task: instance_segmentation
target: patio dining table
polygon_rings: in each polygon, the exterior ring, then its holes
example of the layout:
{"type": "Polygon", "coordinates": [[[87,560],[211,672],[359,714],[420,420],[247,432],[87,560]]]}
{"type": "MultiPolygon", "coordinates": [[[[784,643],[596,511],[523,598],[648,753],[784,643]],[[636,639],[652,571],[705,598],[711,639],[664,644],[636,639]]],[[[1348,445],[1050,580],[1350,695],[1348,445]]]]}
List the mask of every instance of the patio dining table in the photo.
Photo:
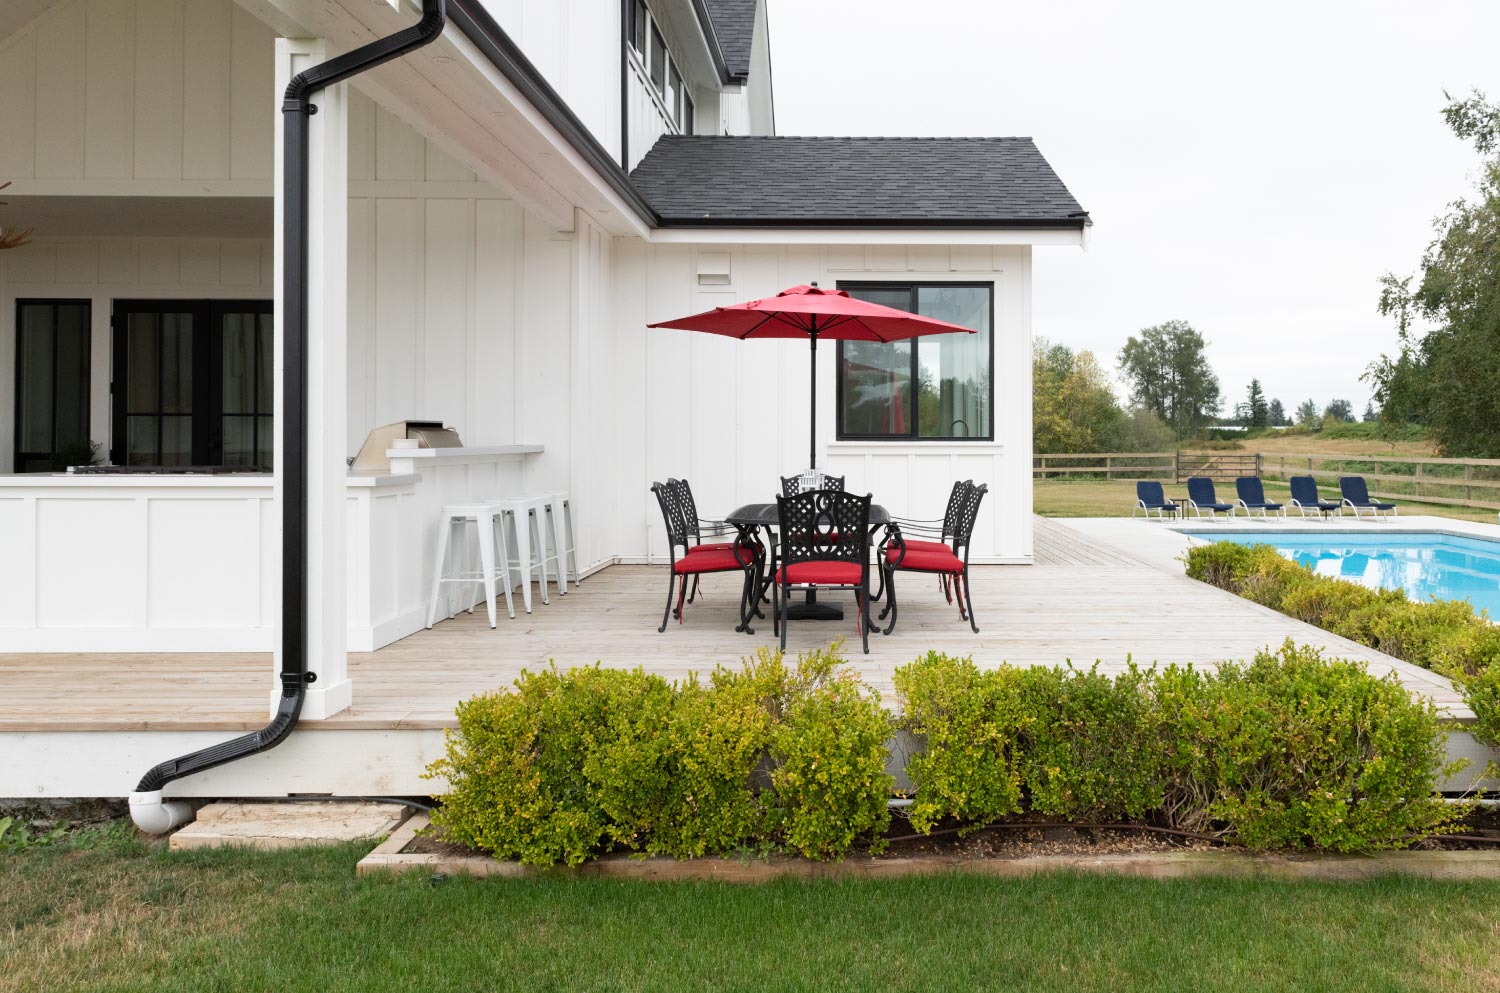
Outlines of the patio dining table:
{"type": "MultiPolygon", "coordinates": [[[[774,547],[774,529],[779,526],[779,515],[777,503],[749,503],[736,509],[723,520],[756,538],[760,528],[766,531],[768,547],[774,547]]],[[[788,618],[802,620],[842,620],[845,615],[841,606],[817,602],[815,589],[808,589],[805,602],[788,607],[788,618]]],[[[892,519],[884,506],[871,503],[870,507],[869,524],[871,538],[892,519]]],[[[750,614],[754,612],[772,581],[768,558],[767,570],[758,578],[756,589],[750,601],[750,614]]]]}

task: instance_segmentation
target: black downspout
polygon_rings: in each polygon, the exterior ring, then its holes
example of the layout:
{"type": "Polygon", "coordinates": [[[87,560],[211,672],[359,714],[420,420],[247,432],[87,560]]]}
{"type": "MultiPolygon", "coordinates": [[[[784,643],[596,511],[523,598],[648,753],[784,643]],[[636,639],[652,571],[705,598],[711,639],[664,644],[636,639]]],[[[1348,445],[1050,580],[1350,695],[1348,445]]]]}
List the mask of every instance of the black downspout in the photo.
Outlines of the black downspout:
{"type": "Polygon", "coordinates": [[[142,778],[136,792],[158,791],[169,782],[275,747],[287,737],[299,719],[307,686],[316,676],[307,670],[306,634],[307,630],[306,556],[308,519],[307,414],[308,401],[306,340],[309,155],[310,116],[318,111],[311,101],[314,93],[430,43],[441,34],[446,20],[445,0],[422,0],[423,16],[416,25],[332,59],[296,75],[288,84],[283,103],[283,345],[284,385],[280,461],[283,471],[282,510],[282,571],[281,694],[274,718],[260,730],[157,764],[142,778]]]}

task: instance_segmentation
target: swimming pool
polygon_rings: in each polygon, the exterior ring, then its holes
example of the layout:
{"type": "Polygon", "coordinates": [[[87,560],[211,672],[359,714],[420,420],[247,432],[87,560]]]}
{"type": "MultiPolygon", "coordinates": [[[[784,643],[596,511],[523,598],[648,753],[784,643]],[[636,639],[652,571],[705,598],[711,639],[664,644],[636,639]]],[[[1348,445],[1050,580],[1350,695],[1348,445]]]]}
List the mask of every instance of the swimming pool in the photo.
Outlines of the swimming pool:
{"type": "Polygon", "coordinates": [[[1321,575],[1351,580],[1373,588],[1404,589],[1413,600],[1466,599],[1495,619],[1500,619],[1500,542],[1438,533],[1389,532],[1377,534],[1278,532],[1232,533],[1197,530],[1188,533],[1206,540],[1227,540],[1247,544],[1269,544],[1284,556],[1309,567],[1321,575]]]}

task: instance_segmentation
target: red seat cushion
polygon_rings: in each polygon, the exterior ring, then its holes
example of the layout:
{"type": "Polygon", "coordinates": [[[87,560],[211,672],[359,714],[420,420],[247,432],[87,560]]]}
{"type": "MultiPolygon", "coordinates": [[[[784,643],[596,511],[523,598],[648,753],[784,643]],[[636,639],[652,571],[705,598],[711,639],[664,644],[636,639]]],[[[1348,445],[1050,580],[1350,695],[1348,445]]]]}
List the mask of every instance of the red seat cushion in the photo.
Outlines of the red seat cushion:
{"type": "Polygon", "coordinates": [[[797,562],[777,571],[776,582],[782,582],[785,573],[785,581],[792,584],[843,585],[858,586],[861,582],[861,567],[858,563],[830,561],[815,561],[811,562],[797,562]]]}
{"type": "Polygon", "coordinates": [[[716,551],[722,551],[732,549],[736,543],[733,542],[720,542],[716,543],[706,543],[688,547],[688,554],[693,554],[716,551]]]}
{"type": "Polygon", "coordinates": [[[951,546],[945,543],[939,542],[920,540],[906,539],[905,544],[909,552],[914,551],[941,552],[952,552],[951,546]]]}
{"type": "Polygon", "coordinates": [[[908,570],[944,573],[956,573],[964,571],[964,564],[949,548],[943,547],[938,551],[914,547],[916,543],[908,543],[906,554],[903,558],[898,547],[892,546],[887,549],[887,562],[893,566],[899,562],[899,568],[908,570]]]}
{"type": "MultiPolygon", "coordinates": [[[[695,551],[675,562],[673,571],[677,574],[694,574],[745,569],[747,567],[737,559],[732,548],[704,551],[695,551]]],[[[746,552],[746,560],[750,560],[750,554],[746,552]]]]}

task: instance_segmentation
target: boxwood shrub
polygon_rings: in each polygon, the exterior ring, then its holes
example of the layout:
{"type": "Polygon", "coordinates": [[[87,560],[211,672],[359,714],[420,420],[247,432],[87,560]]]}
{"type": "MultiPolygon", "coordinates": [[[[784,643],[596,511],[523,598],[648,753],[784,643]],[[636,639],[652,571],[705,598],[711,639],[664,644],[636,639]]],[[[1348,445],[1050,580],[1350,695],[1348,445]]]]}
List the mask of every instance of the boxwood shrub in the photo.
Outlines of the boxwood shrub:
{"type": "Polygon", "coordinates": [[[780,847],[814,858],[840,858],[863,835],[877,847],[886,827],[893,781],[885,770],[890,720],[878,697],[848,671],[836,649],[803,654],[790,666],[780,653],[762,649],[739,670],[717,669],[706,685],[693,677],[676,684],[643,672],[590,668],[523,672],[512,691],[483,694],[458,705],[458,729],[448,732],[446,754],[427,771],[449,783],[433,821],[454,841],[529,864],[577,863],[610,847],[681,857],[780,847]]]}
{"type": "Polygon", "coordinates": [[[896,672],[896,686],[911,729],[924,738],[925,751],[907,764],[917,791],[910,818],[921,832],[943,820],[984,823],[1023,813],[1081,822],[1146,817],[1176,829],[1210,833],[1252,848],[1318,847],[1342,852],[1401,847],[1417,836],[1440,830],[1454,814],[1434,793],[1445,755],[1435,705],[1413,697],[1392,679],[1373,678],[1357,663],[1324,659],[1316,650],[1287,643],[1279,651],[1259,653],[1251,664],[1127,671],[1114,679],[1092,670],[1002,667],[981,672],[972,661],[933,654],[896,672]]]}
{"type": "Polygon", "coordinates": [[[1392,656],[1445,675],[1458,685],[1476,716],[1475,736],[1492,745],[1500,745],[1500,629],[1467,601],[1414,602],[1402,590],[1373,590],[1351,581],[1322,576],[1282,556],[1270,545],[1246,545],[1234,542],[1216,542],[1191,548],[1186,555],[1187,574],[1392,656]]]}
{"type": "Polygon", "coordinates": [[[973,827],[1017,818],[1103,824],[1127,818],[1212,835],[1253,848],[1321,848],[1344,851],[1397,847],[1442,828],[1455,813],[1434,795],[1444,753],[1435,707],[1356,665],[1288,644],[1242,665],[1138,669],[1108,676],[1096,668],[979,666],[969,659],[929,653],[893,674],[902,716],[895,720],[832,648],[789,659],[764,649],[741,666],[674,683],[643,672],[593,667],[523,673],[511,690],[481,695],[461,704],[443,756],[428,771],[448,784],[433,821],[453,840],[531,865],[572,864],[613,849],[688,858],[727,853],[780,851],[816,859],[838,859],[857,847],[879,852],[889,824],[894,781],[887,771],[893,732],[902,725],[919,744],[906,763],[916,791],[906,815],[919,833],[945,825],[973,827]]]}

